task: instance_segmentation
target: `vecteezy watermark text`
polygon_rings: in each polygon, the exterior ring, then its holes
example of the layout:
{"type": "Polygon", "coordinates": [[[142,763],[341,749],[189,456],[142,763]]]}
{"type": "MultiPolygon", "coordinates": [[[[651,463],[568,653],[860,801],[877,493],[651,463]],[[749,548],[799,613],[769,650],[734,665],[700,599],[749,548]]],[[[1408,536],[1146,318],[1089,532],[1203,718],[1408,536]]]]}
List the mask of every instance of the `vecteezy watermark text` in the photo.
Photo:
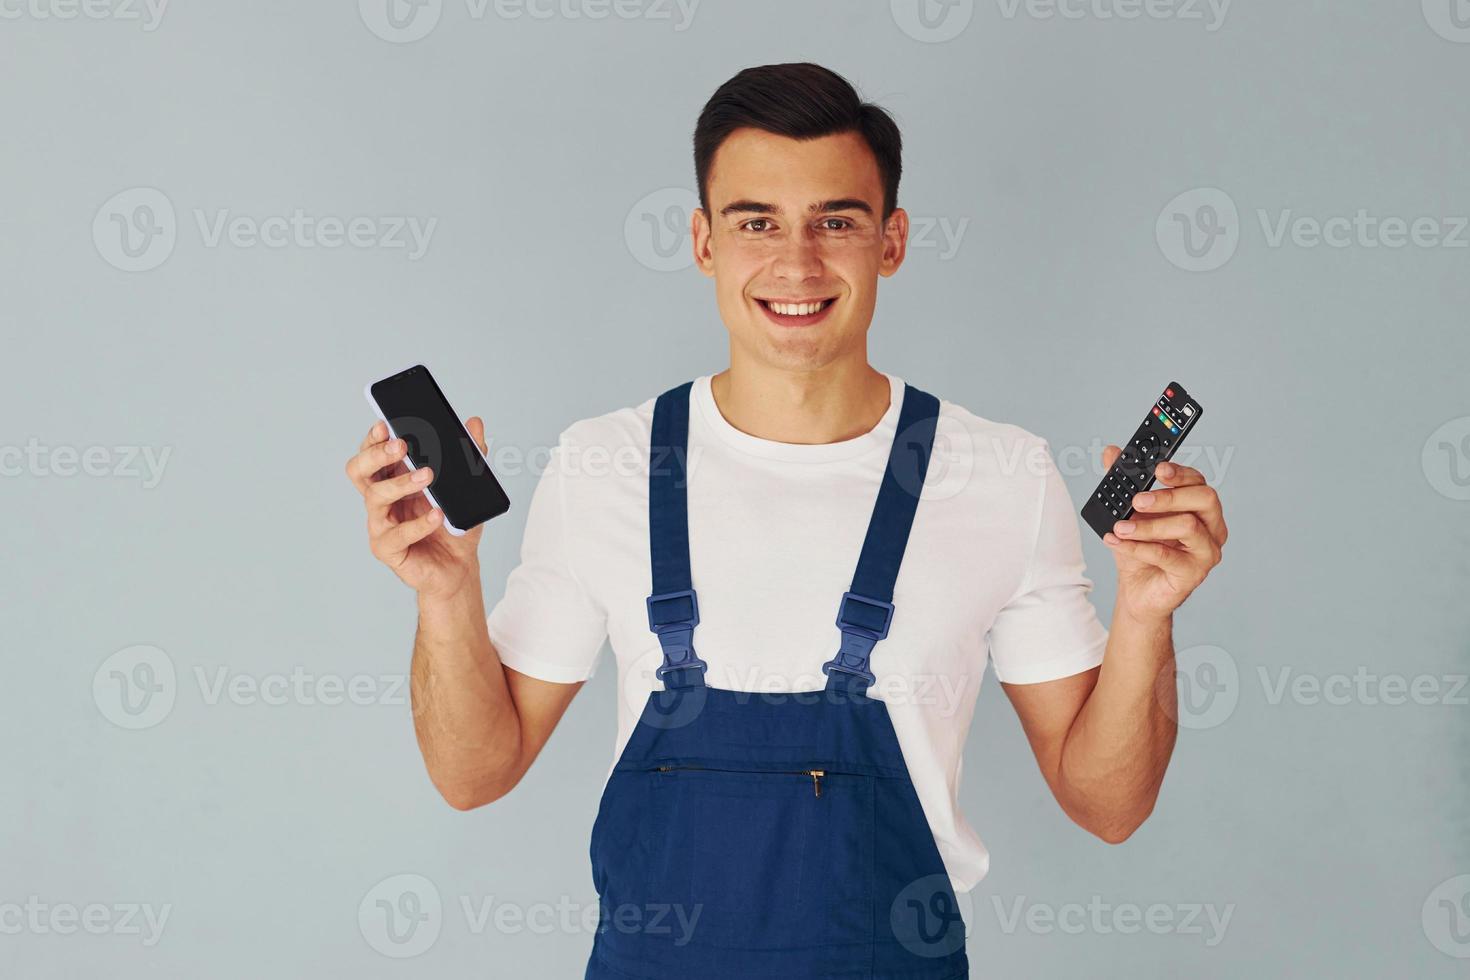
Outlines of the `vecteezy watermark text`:
{"type": "Polygon", "coordinates": [[[1213,33],[1222,27],[1232,0],[995,0],[1005,20],[1012,20],[1021,14],[1036,20],[1062,19],[1066,20],[1129,21],[1142,19],[1153,20],[1171,20],[1202,23],[1204,31],[1213,33]]]}
{"type": "Polygon", "coordinates": [[[1204,946],[1213,948],[1223,940],[1236,907],[1234,903],[1218,906],[1212,903],[1155,903],[1143,905],[1131,902],[1111,902],[1096,894],[1085,903],[1075,902],[1056,905],[1039,902],[1028,902],[1025,896],[1018,896],[1009,904],[998,895],[991,899],[1002,932],[1009,936],[1022,927],[1031,934],[1046,935],[1057,932],[1069,935],[1091,934],[1096,935],[1150,933],[1156,935],[1196,935],[1204,937],[1204,946]]]}
{"type": "Polygon", "coordinates": [[[48,902],[32,894],[23,902],[0,902],[0,935],[71,935],[80,931],[93,935],[138,936],[143,947],[153,947],[159,942],[173,907],[170,903],[157,907],[148,903],[92,903],[48,902]]]}
{"type": "MultiPolygon", "coordinates": [[[[457,904],[465,930],[473,936],[492,931],[505,935],[576,935],[610,931],[663,937],[678,947],[690,943],[704,908],[700,904],[654,903],[604,906],[595,901],[579,901],[565,894],[554,901],[523,902],[500,899],[492,895],[459,895],[457,904]]],[[[424,875],[405,873],[388,876],[371,887],[361,900],[358,911],[360,931],[368,945],[382,955],[394,958],[418,957],[434,945],[446,924],[445,902],[436,884],[424,875]]]]}
{"type": "MultiPolygon", "coordinates": [[[[1168,20],[1201,25],[1206,32],[1212,33],[1222,28],[1232,0],[994,0],[997,11],[1004,20],[1066,21],[1125,22],[1140,20],[1162,21],[1168,20]]],[[[975,14],[976,0],[890,0],[890,13],[898,28],[913,39],[927,43],[940,43],[954,39],[968,27],[975,14]]]]}
{"type": "MultiPolygon", "coordinates": [[[[298,665],[288,672],[242,673],[220,664],[210,669],[196,664],[191,671],[202,704],[213,708],[220,705],[281,707],[400,706],[411,703],[407,675],[358,673],[347,675],[310,670],[298,665]]],[[[180,685],[173,658],[158,647],[144,644],[127,647],[108,656],[93,674],[93,701],[104,718],[121,728],[137,730],[155,727],[169,716],[178,698],[180,685]]]]}
{"type": "MultiPolygon", "coordinates": [[[[439,218],[404,214],[342,216],[314,213],[298,206],[283,214],[250,215],[226,208],[192,208],[193,225],[204,248],[331,250],[344,248],[404,253],[408,261],[419,261],[428,252],[439,218]]],[[[172,201],[160,190],[149,187],[134,187],[118,193],[103,203],[94,217],[92,231],[94,246],[105,261],[126,272],[147,272],[163,264],[174,251],[179,235],[179,221],[172,201]]]]}
{"type": "MultiPolygon", "coordinates": [[[[691,267],[695,261],[690,238],[692,213],[701,206],[697,194],[688,188],[666,187],[654,191],[637,200],[625,215],[624,240],[629,253],[642,266],[656,272],[677,272],[691,267]]],[[[938,261],[951,261],[960,250],[971,221],[970,217],[921,215],[909,212],[908,248],[912,252],[935,255],[938,261]]]]}
{"type": "Polygon", "coordinates": [[[109,20],[124,22],[140,22],[143,32],[153,32],[159,27],[170,0],[0,0],[0,20],[16,21],[25,19],[39,21],[109,20]]]}
{"type": "MultiPolygon", "coordinates": [[[[1470,248],[1470,215],[1398,215],[1377,213],[1363,206],[1344,213],[1304,214],[1293,208],[1254,209],[1261,242],[1270,250],[1332,248],[1394,251],[1402,248],[1455,250],[1470,248]]],[[[1177,267],[1194,272],[1211,272],[1227,264],[1241,245],[1245,228],[1233,197],[1217,187],[1199,187],[1180,193],[1166,204],[1155,221],[1156,243],[1166,259],[1177,267]]]]}
{"type": "Polygon", "coordinates": [[[173,447],[133,446],[50,446],[33,437],[22,446],[12,445],[0,446],[0,477],[70,478],[78,476],[133,480],[140,480],[143,489],[152,489],[160,484],[173,447]]]}
{"type": "MultiPolygon", "coordinates": [[[[491,15],[501,21],[601,21],[610,18],[627,21],[638,20],[656,23],[671,23],[674,32],[683,32],[690,27],[701,0],[463,0],[464,11],[469,21],[482,21],[491,15]]],[[[411,43],[425,38],[438,26],[445,9],[444,0],[358,0],[359,13],[364,25],[376,36],[391,43],[411,43]]]]}
{"type": "MultiPolygon", "coordinates": [[[[1255,673],[1261,702],[1272,708],[1289,705],[1308,708],[1361,706],[1375,708],[1407,705],[1450,708],[1470,706],[1470,675],[1459,673],[1381,673],[1361,663],[1350,672],[1315,673],[1287,665],[1257,665],[1255,673]]],[[[1157,695],[1182,728],[1196,730],[1215,728],[1230,719],[1247,687],[1233,655],[1215,645],[1195,645],[1177,651],[1173,669],[1164,669],[1158,679],[1157,695]]]]}

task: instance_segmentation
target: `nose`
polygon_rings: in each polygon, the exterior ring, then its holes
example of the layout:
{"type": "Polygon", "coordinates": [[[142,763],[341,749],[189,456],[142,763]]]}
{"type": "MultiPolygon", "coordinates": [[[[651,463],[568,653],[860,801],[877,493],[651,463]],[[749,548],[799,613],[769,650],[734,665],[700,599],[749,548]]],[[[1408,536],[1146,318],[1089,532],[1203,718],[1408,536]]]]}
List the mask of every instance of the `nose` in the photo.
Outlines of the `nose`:
{"type": "Polygon", "coordinates": [[[803,228],[787,236],[780,242],[772,267],[772,273],[777,279],[788,282],[800,282],[821,277],[823,265],[819,238],[809,229],[803,228]]]}

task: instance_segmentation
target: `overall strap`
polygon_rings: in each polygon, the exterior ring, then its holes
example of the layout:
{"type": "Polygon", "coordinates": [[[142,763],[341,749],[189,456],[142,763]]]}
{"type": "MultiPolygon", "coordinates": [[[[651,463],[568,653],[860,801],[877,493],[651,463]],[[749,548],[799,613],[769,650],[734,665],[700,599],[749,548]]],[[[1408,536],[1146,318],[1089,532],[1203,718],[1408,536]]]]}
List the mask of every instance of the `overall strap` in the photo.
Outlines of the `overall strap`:
{"type": "Polygon", "coordinates": [[[707,664],[698,658],[691,639],[699,618],[696,594],[692,586],[689,546],[687,493],[687,444],[691,382],[687,382],[660,395],[656,401],[651,432],[649,466],[649,516],[652,593],[646,600],[650,629],[657,635],[665,658],[656,675],[664,681],[666,689],[703,686],[707,664]]]}
{"type": "Polygon", "coordinates": [[[893,591],[928,468],[940,404],[936,397],[906,384],[892,447],[849,592],[843,594],[836,621],[842,635],[839,652],[823,666],[829,691],[840,690],[862,693],[877,679],[868,666],[874,645],[888,634],[894,612],[893,591]]]}

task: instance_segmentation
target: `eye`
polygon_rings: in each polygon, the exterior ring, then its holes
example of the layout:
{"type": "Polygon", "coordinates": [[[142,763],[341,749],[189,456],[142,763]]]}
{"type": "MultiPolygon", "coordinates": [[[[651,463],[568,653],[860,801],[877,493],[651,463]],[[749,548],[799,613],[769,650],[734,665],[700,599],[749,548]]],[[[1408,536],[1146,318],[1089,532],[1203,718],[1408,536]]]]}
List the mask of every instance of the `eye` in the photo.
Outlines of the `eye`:
{"type": "Polygon", "coordinates": [[[833,231],[842,231],[854,229],[855,225],[850,219],[841,217],[829,217],[822,219],[821,223],[824,227],[824,230],[833,231]]]}
{"type": "Polygon", "coordinates": [[[745,230],[759,233],[770,229],[766,227],[753,227],[759,225],[765,226],[770,224],[770,219],[766,218],[756,218],[743,223],[740,227],[745,230]]]}

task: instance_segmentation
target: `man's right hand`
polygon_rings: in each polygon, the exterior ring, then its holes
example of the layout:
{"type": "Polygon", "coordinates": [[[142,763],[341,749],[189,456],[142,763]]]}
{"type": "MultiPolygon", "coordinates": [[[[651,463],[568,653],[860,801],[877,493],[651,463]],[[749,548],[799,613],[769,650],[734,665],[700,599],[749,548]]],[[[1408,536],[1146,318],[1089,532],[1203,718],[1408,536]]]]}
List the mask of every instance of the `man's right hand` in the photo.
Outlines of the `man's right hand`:
{"type": "MultiPolygon", "coordinates": [[[[370,547],[373,555],[390,568],[399,578],[425,598],[447,597],[467,585],[479,589],[477,549],[483,532],[483,524],[458,537],[450,534],[443,526],[443,512],[431,506],[421,492],[434,476],[428,467],[410,471],[404,461],[405,445],[402,439],[389,440],[387,425],[380,420],[372,427],[357,452],[346,464],[347,474],[364,498],[370,547]]],[[[467,428],[482,452],[486,452],[483,421],[474,416],[466,421],[467,428]]]]}

